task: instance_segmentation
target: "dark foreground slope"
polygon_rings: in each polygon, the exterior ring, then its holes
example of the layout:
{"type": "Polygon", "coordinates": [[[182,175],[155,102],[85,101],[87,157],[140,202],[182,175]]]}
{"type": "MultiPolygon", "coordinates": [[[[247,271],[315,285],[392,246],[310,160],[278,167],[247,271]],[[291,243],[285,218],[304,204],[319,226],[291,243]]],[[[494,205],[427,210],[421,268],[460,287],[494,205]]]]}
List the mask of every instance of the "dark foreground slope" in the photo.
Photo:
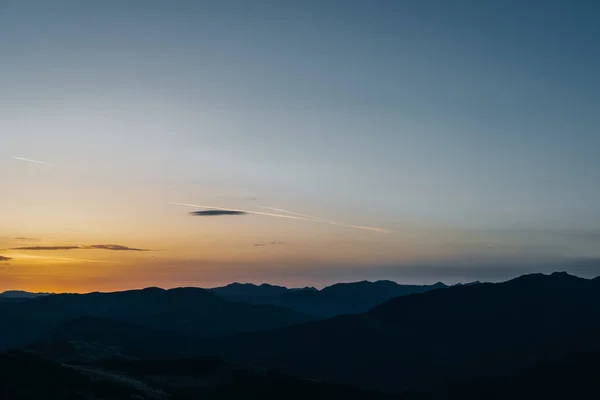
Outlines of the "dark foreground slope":
{"type": "Polygon", "coordinates": [[[83,360],[91,360],[110,356],[115,353],[137,358],[176,357],[189,355],[189,351],[194,340],[190,338],[159,330],[148,328],[125,322],[95,317],[77,317],[48,332],[41,337],[35,342],[26,347],[60,361],[62,356],[66,360],[71,360],[76,356],[83,360]],[[66,342],[76,344],[74,348],[65,346],[66,342]]]}
{"type": "Polygon", "coordinates": [[[74,370],[37,357],[19,352],[0,353],[0,398],[14,400],[28,400],[32,399],[41,400],[71,400],[112,399],[116,400],[137,398],[142,399],[151,399],[152,397],[144,396],[141,391],[113,383],[109,381],[95,381],[74,370]]]}
{"type": "Polygon", "coordinates": [[[265,332],[241,335],[204,342],[203,352],[277,369],[298,375],[394,392],[402,392],[407,389],[420,389],[469,376],[476,367],[479,358],[488,354],[535,344],[548,343],[576,333],[600,328],[600,279],[588,280],[560,273],[548,276],[539,274],[527,275],[501,284],[483,284],[448,288],[394,299],[364,314],[344,316],[265,332]]]}
{"type": "Polygon", "coordinates": [[[419,393],[406,394],[402,397],[418,400],[431,400],[444,399],[448,400],[509,399],[555,399],[566,400],[575,399],[598,398],[600,394],[597,383],[600,376],[600,351],[600,330],[594,330],[549,344],[518,348],[481,360],[479,364],[474,364],[470,374],[466,374],[461,378],[441,385],[428,391],[424,390],[419,393]]]}
{"type": "Polygon", "coordinates": [[[384,399],[383,395],[320,382],[304,380],[262,369],[252,368],[210,357],[150,360],[139,360],[116,357],[92,363],[63,364],[40,358],[34,354],[14,351],[0,355],[0,398],[13,400],[28,399],[45,400],[49,399],[64,400],[76,399],[89,400],[151,399],[155,400],[230,399],[332,399],[336,398],[355,399],[384,399]]]}
{"type": "Polygon", "coordinates": [[[149,399],[289,399],[379,399],[418,400],[533,399],[556,399],[593,398],[597,392],[597,379],[600,373],[600,354],[599,329],[548,343],[541,343],[535,346],[516,347],[510,352],[500,352],[479,358],[475,368],[462,378],[392,396],[331,384],[302,379],[260,368],[254,368],[212,357],[196,357],[172,359],[139,359],[125,357],[112,349],[104,349],[98,344],[61,342],[50,346],[39,345],[24,352],[13,352],[0,356],[0,397],[10,399],[149,399]],[[101,356],[96,359],[88,357],[91,353],[101,356]],[[44,357],[46,361],[39,359],[37,355],[44,357]]]}
{"type": "Polygon", "coordinates": [[[177,336],[196,337],[206,337],[267,329],[314,320],[314,317],[287,309],[266,305],[255,305],[227,301],[203,289],[185,288],[166,290],[155,288],[112,293],[68,294],[45,296],[18,303],[4,305],[0,314],[0,348],[20,346],[35,341],[69,321],[81,317],[95,317],[123,322],[154,330],[160,330],[177,336]]]}

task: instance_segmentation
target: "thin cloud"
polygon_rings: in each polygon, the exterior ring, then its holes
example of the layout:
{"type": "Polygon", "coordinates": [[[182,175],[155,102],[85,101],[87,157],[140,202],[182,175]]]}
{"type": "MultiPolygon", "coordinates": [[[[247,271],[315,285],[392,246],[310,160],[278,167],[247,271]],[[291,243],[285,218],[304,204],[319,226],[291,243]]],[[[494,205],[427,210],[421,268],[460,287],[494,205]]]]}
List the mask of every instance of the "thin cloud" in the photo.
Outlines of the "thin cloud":
{"type": "Polygon", "coordinates": [[[296,213],[280,209],[269,208],[280,212],[284,212],[287,214],[281,214],[261,212],[243,209],[232,209],[220,207],[183,203],[169,202],[168,204],[192,207],[197,208],[202,208],[211,210],[234,211],[249,214],[267,216],[271,217],[301,220],[320,223],[328,223],[332,225],[342,226],[357,229],[366,230],[389,234],[393,232],[393,231],[381,228],[365,226],[353,225],[335,221],[323,219],[296,213]]]}
{"type": "Polygon", "coordinates": [[[106,250],[117,251],[151,251],[148,249],[143,249],[128,247],[128,246],[109,244],[104,244],[102,245],[98,245],[84,246],[81,248],[86,249],[106,250]]]}
{"type": "Polygon", "coordinates": [[[209,210],[207,211],[200,211],[190,212],[190,215],[197,216],[213,216],[234,215],[243,215],[247,214],[246,212],[234,210],[209,210]]]}
{"type": "Polygon", "coordinates": [[[12,248],[11,250],[43,251],[73,250],[99,250],[122,251],[151,251],[147,249],[139,249],[121,245],[105,244],[101,244],[99,245],[73,246],[29,246],[12,248]]]}
{"type": "Polygon", "coordinates": [[[77,246],[26,246],[24,247],[18,247],[10,249],[12,250],[18,250],[39,251],[45,251],[66,250],[80,249],[83,247],[77,246]]]}
{"type": "Polygon", "coordinates": [[[309,219],[288,215],[284,215],[269,213],[255,211],[242,209],[235,209],[219,207],[200,205],[191,204],[183,203],[176,203],[172,202],[167,204],[169,204],[185,206],[197,208],[202,208],[212,210],[229,211],[233,211],[256,215],[268,216],[282,218],[302,220],[315,221],[309,219]]]}
{"type": "Polygon", "coordinates": [[[17,157],[13,156],[12,158],[16,160],[33,163],[46,165],[53,166],[57,166],[57,164],[47,162],[36,160],[21,157],[17,157]]]}
{"type": "Polygon", "coordinates": [[[50,262],[70,262],[74,263],[78,262],[95,263],[101,263],[116,264],[118,263],[113,261],[99,260],[82,259],[76,258],[58,257],[38,256],[24,254],[15,255],[16,258],[21,259],[27,259],[42,260],[50,262]]]}
{"type": "Polygon", "coordinates": [[[280,241],[271,241],[271,242],[267,244],[268,243],[262,243],[254,244],[254,246],[260,246],[277,245],[281,245],[285,244],[284,242],[280,241]]]}
{"type": "Polygon", "coordinates": [[[0,256],[0,262],[4,262],[11,261],[12,259],[12,258],[4,256],[0,256]]]}
{"type": "Polygon", "coordinates": [[[37,242],[42,240],[39,238],[21,237],[14,237],[16,238],[12,238],[17,241],[32,242],[37,242]]]}

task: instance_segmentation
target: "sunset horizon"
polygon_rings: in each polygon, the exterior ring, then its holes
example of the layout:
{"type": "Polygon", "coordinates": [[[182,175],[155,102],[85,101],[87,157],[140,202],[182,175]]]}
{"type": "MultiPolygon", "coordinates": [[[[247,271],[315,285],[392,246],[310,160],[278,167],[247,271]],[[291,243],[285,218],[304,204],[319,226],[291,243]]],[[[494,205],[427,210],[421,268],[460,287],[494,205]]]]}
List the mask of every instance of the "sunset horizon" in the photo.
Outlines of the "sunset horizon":
{"type": "Polygon", "coordinates": [[[499,2],[479,5],[383,1],[373,8],[365,2],[238,3],[184,2],[176,7],[157,1],[142,8],[111,1],[72,7],[67,2],[7,2],[0,4],[2,71],[6,85],[0,94],[0,174],[4,188],[0,201],[0,289],[71,291],[112,290],[151,286],[208,286],[239,281],[322,287],[340,281],[391,279],[403,283],[482,280],[498,281],[526,273],[564,270],[588,277],[600,274],[600,211],[597,172],[600,168],[596,80],[600,59],[593,50],[592,6],[509,7],[499,2]]]}

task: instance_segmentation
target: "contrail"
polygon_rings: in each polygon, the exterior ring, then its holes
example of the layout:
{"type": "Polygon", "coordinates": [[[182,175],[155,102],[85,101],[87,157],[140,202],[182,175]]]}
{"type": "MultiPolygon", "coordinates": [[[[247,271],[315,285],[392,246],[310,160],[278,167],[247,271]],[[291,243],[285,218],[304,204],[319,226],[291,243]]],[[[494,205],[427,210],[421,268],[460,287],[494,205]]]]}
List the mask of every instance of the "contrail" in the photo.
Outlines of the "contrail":
{"type": "Polygon", "coordinates": [[[343,223],[330,220],[323,219],[319,217],[312,216],[304,214],[301,214],[282,209],[273,207],[257,206],[257,207],[271,210],[289,214],[309,218],[316,221],[329,223],[333,225],[337,225],[355,228],[355,229],[359,229],[370,230],[385,233],[392,233],[392,231],[376,227],[360,226],[348,224],[343,223]]]}
{"type": "Polygon", "coordinates": [[[13,156],[12,158],[16,160],[40,164],[48,165],[53,166],[57,166],[57,164],[49,163],[47,162],[30,159],[19,157],[17,157],[13,156]]]}
{"type": "Polygon", "coordinates": [[[394,233],[392,232],[394,231],[381,228],[365,226],[350,225],[342,224],[344,226],[353,227],[351,228],[360,229],[374,231],[382,233],[394,233]]]}
{"type": "Polygon", "coordinates": [[[192,204],[184,203],[178,203],[170,202],[169,204],[186,206],[190,207],[220,210],[224,210],[244,212],[250,214],[292,219],[309,221],[312,222],[326,223],[358,229],[365,230],[374,231],[382,233],[391,233],[393,231],[375,227],[353,225],[319,218],[303,214],[294,213],[289,211],[272,207],[260,207],[263,208],[275,211],[283,212],[290,215],[286,215],[254,211],[251,210],[226,208],[192,204]]]}
{"type": "Polygon", "coordinates": [[[297,213],[278,208],[273,207],[261,206],[256,206],[256,207],[270,210],[297,216],[308,218],[320,221],[326,221],[321,218],[304,214],[297,213]]]}

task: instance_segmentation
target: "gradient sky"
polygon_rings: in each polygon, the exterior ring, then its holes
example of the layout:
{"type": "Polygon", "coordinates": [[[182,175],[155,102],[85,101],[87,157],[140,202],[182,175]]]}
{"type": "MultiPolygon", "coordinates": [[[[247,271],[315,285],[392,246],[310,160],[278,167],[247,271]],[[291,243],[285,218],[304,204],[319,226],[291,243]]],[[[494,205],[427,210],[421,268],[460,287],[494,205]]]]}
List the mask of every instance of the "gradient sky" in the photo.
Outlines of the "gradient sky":
{"type": "Polygon", "coordinates": [[[585,275],[600,275],[600,183],[600,4],[596,1],[517,0],[273,1],[125,1],[0,0],[0,256],[12,259],[0,266],[0,290],[89,291],[151,286],[211,286],[238,281],[322,286],[335,281],[390,278],[404,283],[506,278],[523,272],[559,268],[585,275]],[[385,233],[326,223],[260,215],[195,217],[187,214],[197,209],[167,203],[176,202],[267,212],[263,205],[355,225],[377,227],[394,232],[385,233]],[[14,250],[34,246],[88,246],[70,250],[14,250]],[[153,251],[114,250],[88,247],[112,244],[153,251]],[[17,160],[13,156],[42,161],[52,165],[17,160]]]}

